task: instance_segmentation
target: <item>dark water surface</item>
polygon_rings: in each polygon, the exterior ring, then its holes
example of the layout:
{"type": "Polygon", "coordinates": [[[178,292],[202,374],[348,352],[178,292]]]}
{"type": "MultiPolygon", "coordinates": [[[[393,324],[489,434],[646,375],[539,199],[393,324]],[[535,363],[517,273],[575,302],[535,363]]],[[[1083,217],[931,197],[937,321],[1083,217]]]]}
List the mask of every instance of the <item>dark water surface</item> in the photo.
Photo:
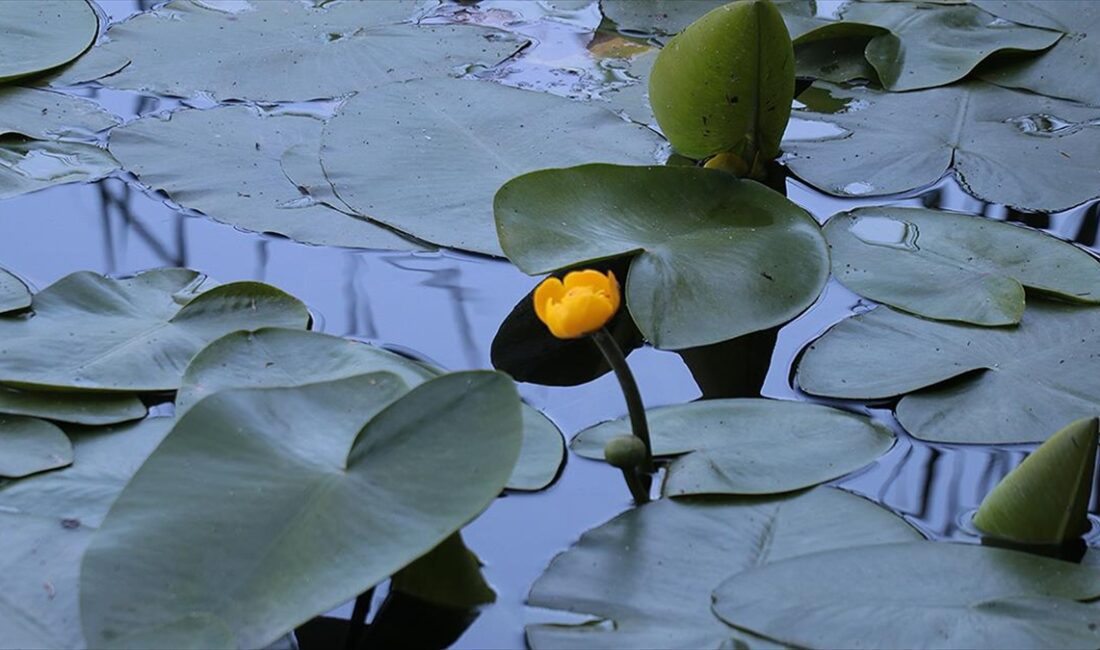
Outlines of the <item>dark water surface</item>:
{"type": "MultiPolygon", "coordinates": [[[[246,233],[176,209],[121,176],[86,185],[66,185],[0,202],[0,264],[40,289],[71,272],[85,269],[121,276],[154,267],[186,265],[224,282],[250,279],[271,283],[303,299],[315,314],[317,330],[385,345],[451,369],[489,368],[489,346],[500,322],[536,282],[504,262],[454,253],[402,254],[315,247],[267,236],[246,233]]],[[[583,533],[630,506],[629,495],[616,469],[571,456],[558,483],[544,493],[503,497],[464,531],[468,544],[486,562],[486,574],[498,593],[498,603],[485,609],[457,643],[460,648],[514,648],[523,646],[522,629],[527,622],[561,620],[559,615],[524,608],[526,591],[551,558],[583,533]]],[[[896,511],[933,539],[976,540],[967,521],[983,497],[1032,447],[931,445],[913,439],[899,429],[888,407],[872,409],[848,405],[886,422],[900,433],[896,447],[872,465],[836,483],[896,511]]],[[[592,95],[599,84],[626,79],[613,67],[599,67],[584,51],[600,18],[596,7],[556,14],[543,2],[483,2],[477,13],[451,6],[444,15],[513,29],[540,41],[521,58],[480,74],[503,82],[577,96],[592,95]]],[[[1095,204],[1052,216],[1014,213],[976,201],[948,180],[913,195],[856,201],[827,197],[791,179],[788,196],[822,221],[836,212],[870,204],[920,205],[963,211],[1027,223],[1096,249],[1100,208],[1095,204]]],[[[789,383],[790,367],[802,347],[846,315],[874,306],[832,281],[816,306],[781,331],[764,395],[781,399],[805,399],[789,383]]],[[[575,389],[521,385],[523,397],[548,414],[568,435],[597,422],[625,414],[625,408],[615,380],[609,376],[575,389]]],[[[645,348],[629,357],[648,406],[681,403],[700,396],[678,355],[645,348]]],[[[180,102],[122,92],[82,90],[125,119],[178,106],[180,102]]],[[[140,8],[130,0],[99,2],[116,21],[140,8]]],[[[349,604],[335,613],[347,617],[349,604]]]]}

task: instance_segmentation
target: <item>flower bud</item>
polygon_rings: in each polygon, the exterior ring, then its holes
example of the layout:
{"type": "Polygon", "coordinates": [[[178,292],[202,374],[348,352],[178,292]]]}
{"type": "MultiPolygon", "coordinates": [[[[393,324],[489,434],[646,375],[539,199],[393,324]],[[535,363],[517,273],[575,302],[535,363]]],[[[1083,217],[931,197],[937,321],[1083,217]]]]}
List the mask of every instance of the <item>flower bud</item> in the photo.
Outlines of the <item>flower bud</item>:
{"type": "Polygon", "coordinates": [[[604,448],[605,460],[611,465],[626,470],[632,469],[642,464],[646,458],[646,448],[642,440],[632,435],[621,435],[613,438],[607,442],[604,448]]]}

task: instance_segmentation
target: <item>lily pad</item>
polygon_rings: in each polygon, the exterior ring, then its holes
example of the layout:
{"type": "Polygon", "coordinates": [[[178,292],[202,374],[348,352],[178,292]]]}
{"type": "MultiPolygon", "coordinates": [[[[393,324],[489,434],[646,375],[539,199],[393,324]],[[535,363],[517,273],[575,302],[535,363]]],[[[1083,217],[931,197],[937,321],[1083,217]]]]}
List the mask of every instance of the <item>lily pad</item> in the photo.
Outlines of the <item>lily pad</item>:
{"type": "Polygon", "coordinates": [[[91,536],[123,486],[169,430],[172,419],[156,418],[123,427],[88,430],[70,429],[75,463],[70,467],[0,484],[0,525],[4,532],[4,552],[0,557],[0,588],[6,596],[0,603],[0,648],[18,650],[29,648],[85,648],[80,627],[78,605],[78,578],[81,559],[91,536]]]}
{"type": "Polygon", "coordinates": [[[0,477],[19,478],[33,474],[66,466],[73,462],[72,444],[62,430],[55,425],[35,418],[0,414],[0,477]]]}
{"type": "MultiPolygon", "coordinates": [[[[30,88],[9,87],[0,89],[0,134],[13,133],[36,139],[52,139],[93,134],[118,124],[117,118],[92,101],[55,92],[30,88]]],[[[0,7],[10,4],[23,4],[22,3],[0,3],[0,7]]]]}
{"type": "Polygon", "coordinates": [[[28,287],[17,276],[0,268],[0,314],[25,309],[31,305],[32,297],[28,287]]]}
{"type": "Polygon", "coordinates": [[[299,300],[267,284],[240,282],[218,286],[197,294],[206,277],[186,269],[164,269],[145,272],[129,279],[113,280],[87,271],[69,275],[34,296],[32,318],[0,317],[0,381],[21,388],[47,387],[78,390],[134,392],[176,390],[188,361],[208,342],[235,330],[275,326],[306,328],[310,314],[299,300]]]}
{"type": "Polygon", "coordinates": [[[96,426],[120,423],[140,419],[146,416],[148,410],[139,398],[129,395],[16,390],[0,385],[0,414],[31,416],[61,422],[96,426]]]}
{"type": "Polygon", "coordinates": [[[389,229],[346,214],[314,200],[297,187],[282,170],[283,155],[299,145],[312,146],[315,157],[324,123],[318,119],[302,115],[266,114],[244,106],[231,106],[205,110],[179,110],[166,117],[148,116],[111,131],[110,149],[124,167],[153,189],[163,190],[180,205],[200,211],[215,220],[251,231],[276,233],[305,243],[375,249],[420,250],[424,248],[389,229]],[[204,165],[195,165],[194,160],[202,160],[204,165]]]}
{"type": "Polygon", "coordinates": [[[972,5],[932,6],[908,2],[880,2],[876,3],[852,3],[844,8],[843,20],[878,26],[890,31],[870,39],[865,50],[866,58],[876,70],[883,87],[892,91],[903,91],[942,86],[964,78],[980,63],[994,53],[1011,50],[1034,52],[1048,48],[1062,37],[1062,33],[998,20],[986,11],[972,5]]]}
{"type": "Polygon", "coordinates": [[[1055,430],[1074,420],[1100,413],[1100,308],[1085,308],[1038,300],[1031,302],[1017,328],[993,328],[924,320],[883,307],[842,321],[809,347],[798,366],[797,383],[811,394],[848,399],[875,400],[905,395],[896,406],[898,421],[916,437],[931,441],[955,443],[1017,443],[1043,441],[1055,430]]]}
{"type": "Polygon", "coordinates": [[[883,195],[910,191],[938,180],[951,170],[963,187],[979,199],[1030,211],[1061,211],[1100,196],[1100,130],[1083,126],[1100,118],[1100,110],[1056,99],[1015,91],[976,80],[945,87],[900,94],[875,91],[868,87],[842,87],[818,81],[798,98],[808,108],[795,111],[794,117],[834,124],[845,131],[840,135],[817,139],[784,141],[790,169],[802,179],[825,192],[841,196],[883,195]],[[1072,126],[1055,129],[1061,122],[1072,126]]]}
{"type": "Polygon", "coordinates": [[[409,391],[393,373],[376,373],[293,388],[239,389],[219,392],[193,405],[124,490],[86,552],[81,575],[81,616],[88,645],[99,648],[150,646],[185,648],[262,647],[312,617],[356,596],[426,553],[483,511],[502,490],[520,450],[520,404],[513,382],[501,373],[478,371],[439,376],[409,391]]]}
{"type": "Polygon", "coordinates": [[[834,215],[823,229],[830,246],[833,274],[846,286],[861,295],[923,317],[985,325],[1005,325],[1018,323],[1025,309],[1025,287],[1068,301],[1100,304],[1100,264],[1088,252],[1038,231],[964,214],[913,208],[868,207],[834,215]]]}
{"type": "Polygon", "coordinates": [[[828,275],[828,253],[818,225],[804,210],[761,184],[737,179],[722,171],[688,167],[630,167],[596,164],[564,169],[548,169],[527,174],[507,182],[496,195],[495,212],[502,247],[511,261],[527,274],[539,274],[617,256],[635,255],[626,281],[625,302],[640,331],[655,347],[673,350],[719,342],[788,322],[809,306],[821,292],[828,275]]]}
{"type": "MultiPolygon", "coordinates": [[[[600,6],[605,17],[613,21],[621,32],[653,38],[658,41],[664,41],[680,32],[705,14],[733,0],[600,0],[600,6]]],[[[791,19],[810,19],[815,13],[814,0],[773,0],[787,21],[793,38],[799,33],[794,26],[802,23],[791,24],[791,19]]]]}
{"type": "MultiPolygon", "coordinates": [[[[183,414],[204,397],[226,389],[270,387],[290,387],[346,378],[370,372],[388,372],[397,374],[410,388],[442,374],[443,370],[420,363],[379,348],[347,339],[314,332],[270,328],[252,332],[235,332],[216,340],[196,355],[184,374],[176,401],[177,414],[183,414]]],[[[564,461],[564,443],[561,433],[551,421],[531,406],[523,405],[523,439],[520,456],[507,485],[510,490],[541,490],[552,482],[564,461]]]]}
{"type": "Polygon", "coordinates": [[[1026,0],[974,0],[976,5],[1001,18],[1028,25],[1061,31],[1067,33],[1052,49],[1038,57],[1006,57],[980,71],[982,78],[1000,85],[1029,90],[1040,94],[1073,100],[1092,105],[1100,105],[1100,80],[1094,72],[1100,64],[1100,48],[1096,47],[1095,41],[1100,35],[1100,6],[1090,0],[1061,0],[1057,2],[1026,0]]]}
{"type": "Polygon", "coordinates": [[[541,93],[531,92],[482,81],[448,79],[394,84],[366,91],[348,101],[328,123],[322,138],[321,161],[338,196],[359,214],[436,244],[492,255],[502,255],[492,218],[492,197],[502,183],[519,174],[546,167],[562,167],[590,161],[641,163],[654,162],[664,140],[648,129],[625,121],[603,108],[541,93]]]}
{"type": "Polygon", "coordinates": [[[108,175],[118,169],[118,163],[107,151],[93,144],[63,141],[29,140],[16,137],[0,137],[0,199],[9,198],[64,183],[93,181],[108,175]]]}
{"type": "MultiPolygon", "coordinates": [[[[889,430],[865,417],[825,406],[798,402],[757,399],[715,399],[647,410],[654,457],[672,457],[662,489],[665,496],[700,494],[774,494],[800,489],[840,477],[872,462],[891,448],[895,438],[889,430]]],[[[628,421],[624,418],[603,423],[583,431],[574,438],[571,447],[580,456],[602,461],[604,446],[609,440],[629,431],[628,421]]]]}
{"type": "Polygon", "coordinates": [[[711,592],[726,576],[757,566],[822,550],[917,540],[922,536],[900,518],[862,498],[828,487],[782,497],[713,500],[700,498],[662,499],[631,510],[584,534],[572,548],[555,558],[530,590],[528,605],[596,617],[592,623],[530,625],[526,637],[531,648],[704,648],[737,647],[738,642],[757,647],[768,643],[724,624],[711,611],[711,592]]]}
{"type": "Polygon", "coordinates": [[[494,65],[517,50],[521,44],[505,32],[474,26],[399,24],[415,12],[415,3],[367,2],[334,3],[324,7],[309,7],[302,3],[250,2],[242,12],[222,11],[200,2],[178,0],[110,27],[106,40],[64,73],[66,83],[96,80],[107,87],[183,97],[205,94],[215,100],[294,101],[341,97],[384,82],[445,76],[472,64],[494,65]],[[231,30],[234,38],[226,38],[227,30],[231,30]]]}
{"type": "Polygon", "coordinates": [[[777,562],[734,575],[715,591],[714,612],[727,622],[791,646],[862,648],[1095,648],[1100,641],[1097,608],[1077,602],[1100,597],[1100,571],[1061,561],[996,548],[948,543],[914,542],[825,551],[777,562]]]}
{"type": "Polygon", "coordinates": [[[64,64],[78,57],[91,46],[98,34],[99,23],[95,12],[85,0],[35,0],[0,3],[0,33],[5,34],[0,46],[0,82],[48,70],[64,64]]]}

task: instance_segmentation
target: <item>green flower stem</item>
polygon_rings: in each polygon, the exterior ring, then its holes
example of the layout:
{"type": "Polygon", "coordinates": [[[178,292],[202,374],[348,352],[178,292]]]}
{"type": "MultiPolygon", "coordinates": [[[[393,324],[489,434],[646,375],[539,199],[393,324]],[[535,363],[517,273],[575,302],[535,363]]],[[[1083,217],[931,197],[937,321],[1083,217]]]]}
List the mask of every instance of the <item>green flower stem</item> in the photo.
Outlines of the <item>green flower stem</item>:
{"type": "Polygon", "coordinates": [[[604,327],[590,334],[596,344],[614,372],[619,382],[627,404],[633,434],[643,442],[646,450],[646,457],[639,469],[649,475],[655,471],[653,460],[652,447],[643,403],[637,385],[623,353],[616,341],[604,327]]]}
{"type": "Polygon", "coordinates": [[[622,469],[623,476],[634,500],[636,505],[643,505],[651,500],[647,489],[645,483],[639,475],[639,469],[636,467],[632,468],[626,468],[622,469]]]}

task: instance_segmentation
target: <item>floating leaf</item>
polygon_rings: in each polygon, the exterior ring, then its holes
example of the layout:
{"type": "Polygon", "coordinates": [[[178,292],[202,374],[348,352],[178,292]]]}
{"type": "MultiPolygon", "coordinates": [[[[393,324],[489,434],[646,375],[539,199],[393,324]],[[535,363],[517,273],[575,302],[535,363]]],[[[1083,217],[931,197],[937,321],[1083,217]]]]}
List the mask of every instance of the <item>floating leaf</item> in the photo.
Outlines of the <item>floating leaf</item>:
{"type": "MultiPolygon", "coordinates": [[[[601,0],[600,4],[604,15],[614,22],[621,32],[651,37],[661,41],[680,32],[704,15],[717,8],[727,4],[732,0],[601,0]]],[[[774,0],[774,3],[787,21],[794,37],[795,33],[793,26],[798,21],[811,19],[815,12],[814,0],[774,0]]]]}
{"type": "MultiPolygon", "coordinates": [[[[699,494],[775,494],[800,489],[834,479],[873,462],[894,444],[894,436],[890,431],[862,416],[815,404],[758,399],[714,399],[654,409],[647,412],[654,456],[673,457],[661,491],[668,496],[699,494]]],[[[604,446],[610,439],[629,431],[628,421],[624,418],[603,423],[578,433],[571,446],[578,455],[602,461],[604,446]]]]}
{"type": "MultiPolygon", "coordinates": [[[[0,89],[0,134],[15,133],[37,139],[50,139],[95,133],[114,126],[118,123],[117,118],[92,101],[55,92],[30,88],[9,87],[0,89]]],[[[1,6],[14,3],[0,3],[1,6]]]]}
{"type": "Polygon", "coordinates": [[[98,34],[99,23],[95,12],[85,0],[34,0],[30,1],[0,2],[0,34],[5,35],[0,45],[0,82],[55,68],[76,58],[91,46],[98,34]]]}
{"type": "Polygon", "coordinates": [[[252,231],[276,233],[305,243],[375,249],[415,250],[424,248],[391,230],[338,211],[316,201],[302,191],[285,175],[282,165],[284,154],[298,146],[311,146],[316,158],[323,121],[303,115],[265,115],[242,105],[203,110],[180,110],[166,118],[150,115],[112,131],[110,149],[124,167],[153,189],[163,190],[179,204],[202,212],[215,220],[252,231]]]}
{"type": "Polygon", "coordinates": [[[29,289],[17,276],[0,268],[0,314],[25,309],[31,305],[32,299],[29,289]]]}
{"type": "Polygon", "coordinates": [[[357,212],[419,238],[441,245],[493,255],[501,254],[492,218],[492,197],[502,183],[519,174],[545,167],[561,167],[592,161],[623,163],[652,163],[663,140],[647,128],[626,122],[603,108],[548,95],[480,81],[450,79],[393,84],[363,92],[347,102],[325,128],[321,156],[324,169],[340,198],[357,212]]]}
{"type": "Polygon", "coordinates": [[[763,640],[725,625],[711,611],[711,592],[726,576],[756,566],[822,550],[917,540],[922,536],[900,518],[862,498],[828,487],[782,497],[713,500],[700,498],[662,499],[631,510],[584,534],[572,548],[555,558],[531,589],[528,605],[596,617],[598,621],[573,625],[538,624],[527,627],[527,638],[531,648],[704,648],[737,647],[738,641],[758,648],[763,640]]]}
{"type": "Polygon", "coordinates": [[[650,342],[662,349],[680,349],[723,341],[789,321],[810,305],[819,294],[828,276],[828,253],[817,224],[806,212],[777,193],[755,182],[737,180],[725,172],[689,167],[628,167],[599,164],[531,172],[507,182],[496,195],[495,209],[501,245],[509,257],[524,273],[538,274],[617,256],[636,254],[626,280],[625,302],[636,324],[650,342]]]}
{"type": "MultiPolygon", "coordinates": [[[[388,372],[396,374],[409,386],[415,386],[442,374],[442,370],[360,342],[315,332],[270,328],[252,332],[234,332],[213,342],[196,355],[184,374],[176,401],[176,412],[180,416],[204,397],[226,389],[269,387],[291,387],[346,378],[372,372],[388,372]]],[[[523,405],[523,440],[520,457],[506,487],[517,490],[541,490],[552,482],[564,461],[564,446],[562,434],[548,418],[530,406],[523,405]]]]}
{"type": "Polygon", "coordinates": [[[861,38],[842,37],[809,41],[804,43],[796,43],[794,49],[796,65],[795,72],[797,77],[837,82],[844,82],[861,79],[878,83],[877,73],[866,59],[864,51],[871,37],[865,36],[861,38]]]}
{"type": "Polygon", "coordinates": [[[790,37],[779,10],[769,0],[740,0],[712,10],[671,40],[656,58],[649,81],[650,101],[658,122],[676,151],[691,158],[702,158],[721,153],[733,153],[749,167],[759,160],[771,160],[778,155],[780,141],[787,124],[794,92],[794,56],[790,37]]]}
{"type": "Polygon", "coordinates": [[[253,282],[240,282],[219,286],[194,296],[206,277],[184,268],[149,271],[128,279],[114,280],[87,271],[69,275],[34,296],[34,318],[0,317],[0,381],[17,386],[129,392],[176,390],[186,364],[205,344],[231,331],[273,326],[306,328],[310,314],[299,300],[271,286],[253,282]]]}
{"type": "Polygon", "coordinates": [[[1100,6],[1090,0],[1061,0],[1057,2],[1026,0],[974,0],[975,4],[998,17],[1027,25],[1062,31],[1067,34],[1050,50],[1037,57],[1006,57],[981,71],[982,78],[1001,85],[1028,90],[1045,95],[1069,99],[1092,105],[1100,105],[1100,78],[1094,73],[1100,65],[1100,48],[1096,47],[1095,41],[1100,35],[1100,6]]]}
{"type": "Polygon", "coordinates": [[[40,472],[67,466],[73,462],[73,452],[71,443],[62,430],[49,422],[29,417],[0,414],[0,477],[19,478],[40,472]]]}
{"type": "Polygon", "coordinates": [[[376,373],[294,388],[238,389],[219,392],[192,406],[125,489],[86,552],[81,575],[81,616],[88,645],[99,648],[147,646],[189,648],[264,646],[304,621],[356,596],[433,548],[485,509],[503,488],[520,450],[520,404],[513,382],[501,373],[478,371],[446,375],[421,384],[400,398],[405,383],[391,373],[376,373]]]}
{"type": "Polygon", "coordinates": [[[915,542],[825,551],[773,563],[734,575],[716,590],[714,612],[725,621],[790,646],[805,647],[884,648],[1095,648],[1100,641],[1097,607],[1074,602],[1100,597],[1100,572],[1074,564],[1003,549],[947,543],[915,542]]]}
{"type": "Polygon", "coordinates": [[[841,196],[883,195],[908,191],[934,182],[951,170],[964,188],[979,199],[1027,210],[1061,211],[1100,196],[1100,129],[1085,128],[1090,121],[1100,120],[1100,110],[974,81],[904,94],[879,92],[867,87],[845,88],[818,81],[798,98],[808,108],[794,112],[795,117],[834,124],[846,132],[841,135],[811,140],[785,140],[789,168],[799,177],[825,192],[841,196]]]}
{"type": "Polygon", "coordinates": [[[107,151],[95,145],[77,142],[30,140],[6,137],[0,139],[0,199],[8,198],[65,183],[97,180],[115,171],[119,165],[107,151]]]}
{"type": "Polygon", "coordinates": [[[204,93],[216,100],[293,101],[341,97],[381,83],[452,74],[456,69],[478,63],[493,65],[514,52],[521,44],[504,32],[474,26],[395,24],[415,13],[416,3],[366,2],[334,3],[323,8],[311,8],[302,3],[250,2],[248,8],[239,12],[221,11],[204,3],[179,0],[111,26],[106,39],[64,74],[63,84],[94,80],[111,88],[187,97],[204,93]],[[234,38],[225,38],[230,29],[234,38]]]}
{"type": "Polygon", "coordinates": [[[797,380],[802,389],[815,395],[871,401],[905,394],[895,409],[900,423],[915,436],[924,440],[955,443],[1020,443],[1046,440],[1052,429],[1100,412],[1100,308],[1084,308],[1043,301],[1031,301],[1018,328],[992,328],[932,321],[906,315],[884,307],[842,321],[810,346],[799,364],[797,380]]]}
{"type": "Polygon", "coordinates": [[[494,602],[497,596],[485,580],[481,570],[481,563],[477,556],[467,548],[460,533],[456,532],[433,549],[393,575],[389,588],[429,603],[455,609],[467,609],[494,602]]]}
{"type": "Polygon", "coordinates": [[[17,390],[0,386],[0,414],[31,416],[62,422],[95,426],[121,423],[144,418],[147,413],[146,407],[137,397],[126,395],[17,390]]]}
{"type": "Polygon", "coordinates": [[[852,3],[844,8],[843,20],[878,26],[890,31],[870,39],[865,51],[866,58],[875,69],[883,86],[892,91],[905,91],[945,85],[964,78],[982,61],[994,53],[1005,51],[1038,51],[1048,48],[1062,37],[1061,32],[1035,28],[998,20],[992,15],[974,6],[967,5],[934,7],[910,2],[881,2],[877,3],[852,3]]]}
{"type": "Polygon", "coordinates": [[[942,211],[911,208],[867,207],[832,216],[823,230],[830,247],[833,273],[839,281],[860,295],[924,317],[986,325],[1017,324],[1024,313],[1025,287],[1073,302],[1100,303],[1100,265],[1089,253],[1041,232],[983,218],[942,211]]]}
{"type": "Polygon", "coordinates": [[[0,555],[0,588],[6,597],[0,601],[0,648],[14,650],[33,648],[85,648],[78,613],[78,578],[81,558],[93,532],[124,485],[169,430],[172,419],[158,418],[123,427],[88,430],[70,429],[75,463],[70,467],[0,484],[0,527],[3,531],[4,553],[0,555]]]}
{"type": "Polygon", "coordinates": [[[1075,421],[1053,435],[1004,478],[984,499],[974,518],[974,523],[982,532],[995,538],[1024,543],[1060,544],[1085,534],[1089,529],[1088,508],[1097,456],[1098,420],[1094,417],[1075,421]]]}

